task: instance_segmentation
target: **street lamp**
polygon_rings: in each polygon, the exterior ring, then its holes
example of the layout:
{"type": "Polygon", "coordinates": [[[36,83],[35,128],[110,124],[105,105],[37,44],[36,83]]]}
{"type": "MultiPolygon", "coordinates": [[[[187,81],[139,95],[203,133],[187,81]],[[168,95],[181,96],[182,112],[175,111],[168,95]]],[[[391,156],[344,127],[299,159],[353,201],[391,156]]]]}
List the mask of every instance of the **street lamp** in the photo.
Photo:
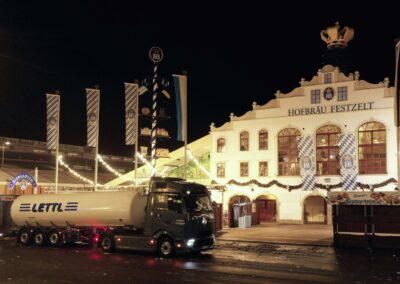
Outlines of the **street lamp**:
{"type": "Polygon", "coordinates": [[[4,142],[3,141],[2,150],[2,166],[1,166],[3,169],[4,165],[4,153],[5,145],[9,145],[12,144],[8,141],[4,142]]]}

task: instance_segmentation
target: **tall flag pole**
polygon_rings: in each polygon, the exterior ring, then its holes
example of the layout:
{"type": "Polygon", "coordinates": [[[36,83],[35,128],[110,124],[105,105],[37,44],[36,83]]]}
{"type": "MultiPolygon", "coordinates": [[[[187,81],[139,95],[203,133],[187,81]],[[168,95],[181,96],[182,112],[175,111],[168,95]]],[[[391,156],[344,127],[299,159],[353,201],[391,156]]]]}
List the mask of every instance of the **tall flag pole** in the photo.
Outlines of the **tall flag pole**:
{"type": "Polygon", "coordinates": [[[398,82],[398,72],[400,56],[400,39],[396,39],[395,54],[395,84],[395,93],[394,97],[395,101],[395,123],[397,127],[400,127],[400,120],[399,113],[400,109],[399,104],[400,103],[399,99],[400,91],[399,93],[398,82]]]}
{"type": "Polygon", "coordinates": [[[94,191],[97,191],[98,163],[98,151],[99,129],[99,123],[100,101],[100,90],[96,88],[95,89],[87,88],[86,87],[87,109],[87,146],[95,148],[95,162],[94,185],[94,191]]]}
{"type": "Polygon", "coordinates": [[[163,57],[163,52],[161,48],[157,47],[152,47],[149,51],[149,56],[150,60],[154,63],[153,73],[152,90],[153,94],[152,99],[152,118],[151,141],[151,167],[152,165],[151,177],[154,177],[156,173],[156,154],[157,140],[157,106],[158,84],[158,74],[157,70],[158,68],[157,64],[162,61],[163,57]]]}
{"type": "Polygon", "coordinates": [[[125,141],[126,145],[135,145],[135,184],[137,187],[137,166],[138,162],[137,158],[138,148],[138,110],[139,106],[138,101],[139,92],[138,91],[139,87],[137,82],[135,83],[124,83],[125,87],[125,107],[126,129],[126,134],[125,141]]]}
{"type": "Polygon", "coordinates": [[[394,103],[395,115],[395,125],[397,128],[397,159],[398,173],[398,177],[397,179],[399,183],[400,175],[400,128],[399,130],[400,124],[400,105],[399,107],[400,99],[400,94],[398,84],[399,71],[400,49],[400,39],[396,39],[395,42],[396,42],[395,49],[395,78],[394,82],[395,86],[394,103]]]}
{"type": "Polygon", "coordinates": [[[55,94],[46,94],[47,106],[47,149],[52,150],[56,150],[56,159],[55,180],[55,193],[58,193],[58,173],[59,139],[59,129],[60,107],[60,96],[58,92],[55,94]]]}
{"type": "Polygon", "coordinates": [[[184,153],[185,151],[184,160],[184,178],[186,181],[187,175],[187,134],[187,73],[183,71],[184,75],[177,75],[173,74],[174,85],[176,98],[175,100],[176,104],[177,120],[177,140],[184,141],[184,153]]]}

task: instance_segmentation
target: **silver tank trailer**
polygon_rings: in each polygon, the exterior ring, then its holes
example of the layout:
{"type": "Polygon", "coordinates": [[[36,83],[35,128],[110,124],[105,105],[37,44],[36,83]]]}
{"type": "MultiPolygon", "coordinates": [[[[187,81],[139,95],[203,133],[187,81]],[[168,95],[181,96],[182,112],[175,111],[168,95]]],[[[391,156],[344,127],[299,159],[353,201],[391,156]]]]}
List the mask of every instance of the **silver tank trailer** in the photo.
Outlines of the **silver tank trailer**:
{"type": "Polygon", "coordinates": [[[140,228],[144,228],[145,209],[147,197],[137,192],[127,191],[128,192],[118,191],[114,192],[98,192],[51,194],[29,195],[19,196],[13,203],[11,209],[11,216],[14,223],[19,226],[58,226],[91,227],[114,226],[133,226],[140,228]]]}

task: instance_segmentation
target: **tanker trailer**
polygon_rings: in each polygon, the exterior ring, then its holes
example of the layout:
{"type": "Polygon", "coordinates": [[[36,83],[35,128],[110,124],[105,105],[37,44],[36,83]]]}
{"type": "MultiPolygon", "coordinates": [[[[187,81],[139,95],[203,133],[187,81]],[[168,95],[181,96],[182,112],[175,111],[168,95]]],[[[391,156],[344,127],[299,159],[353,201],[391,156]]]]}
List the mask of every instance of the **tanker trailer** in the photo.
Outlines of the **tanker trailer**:
{"type": "Polygon", "coordinates": [[[11,209],[11,216],[14,222],[19,228],[17,236],[17,242],[23,245],[49,246],[60,246],[66,243],[82,242],[87,243],[97,243],[103,251],[110,252],[116,249],[127,249],[158,252],[161,256],[169,256],[177,252],[201,251],[213,248],[215,243],[214,230],[214,216],[208,191],[203,185],[188,182],[175,178],[153,178],[150,186],[149,193],[144,195],[134,191],[99,192],[38,195],[29,195],[19,196],[14,202],[11,209]]]}
{"type": "Polygon", "coordinates": [[[91,242],[98,239],[98,234],[110,227],[114,227],[129,226],[138,230],[144,228],[145,213],[144,209],[146,205],[147,197],[132,191],[104,192],[74,193],[39,195],[27,195],[19,196],[13,203],[11,209],[11,216],[14,223],[20,228],[17,237],[19,243],[28,245],[32,243],[38,246],[42,246],[48,244],[54,246],[58,246],[65,243],[78,241],[91,242]]]}

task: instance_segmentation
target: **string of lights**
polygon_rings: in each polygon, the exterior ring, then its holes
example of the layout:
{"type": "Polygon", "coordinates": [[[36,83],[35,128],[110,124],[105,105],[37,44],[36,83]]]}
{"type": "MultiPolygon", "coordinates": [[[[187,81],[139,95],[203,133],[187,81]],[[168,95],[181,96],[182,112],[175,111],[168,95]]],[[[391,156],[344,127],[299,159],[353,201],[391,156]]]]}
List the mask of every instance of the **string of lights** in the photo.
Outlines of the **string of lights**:
{"type": "Polygon", "coordinates": [[[65,167],[71,174],[85,182],[90,184],[94,184],[94,182],[93,181],[86,178],[81,175],[68,166],[63,160],[62,158],[63,158],[61,154],[58,158],[59,161],[61,165],[65,167]]]}
{"type": "Polygon", "coordinates": [[[101,155],[98,155],[98,159],[104,167],[115,175],[119,177],[121,177],[127,181],[133,181],[135,180],[131,179],[120,173],[113,168],[107,163],[104,160],[101,155]]]}
{"type": "Polygon", "coordinates": [[[137,155],[141,161],[147,165],[151,170],[151,175],[149,176],[155,176],[153,175],[157,173],[157,171],[151,164],[141,153],[137,153],[137,155]]]}
{"type": "MultiPolygon", "coordinates": [[[[187,149],[187,153],[189,157],[189,159],[193,161],[198,168],[204,173],[212,180],[212,178],[210,172],[205,169],[203,165],[201,165],[199,161],[194,157],[190,149],[187,149]]],[[[214,181],[219,185],[225,185],[223,184],[218,181],[214,181]]]]}

